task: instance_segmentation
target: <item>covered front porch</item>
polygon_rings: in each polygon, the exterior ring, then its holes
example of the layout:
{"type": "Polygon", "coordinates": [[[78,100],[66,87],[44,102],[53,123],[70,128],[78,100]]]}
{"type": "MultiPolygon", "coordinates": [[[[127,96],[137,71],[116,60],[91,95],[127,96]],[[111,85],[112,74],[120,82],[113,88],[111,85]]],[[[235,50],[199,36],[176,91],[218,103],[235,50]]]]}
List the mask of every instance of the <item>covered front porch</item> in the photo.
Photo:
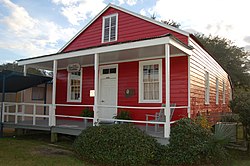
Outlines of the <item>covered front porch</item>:
{"type": "MultiPolygon", "coordinates": [[[[18,64],[24,66],[24,74],[26,74],[27,68],[31,67],[53,71],[52,104],[16,103],[12,103],[4,102],[2,109],[2,121],[5,126],[10,126],[28,128],[26,126],[48,130],[54,133],[64,133],[69,134],[75,129],[77,134],[70,134],[77,135],[89,125],[101,125],[107,123],[113,123],[124,122],[133,123],[148,133],[157,137],[165,138],[169,138],[170,132],[170,124],[176,122],[171,117],[171,110],[186,110],[185,115],[190,117],[190,107],[189,58],[191,54],[191,48],[181,42],[168,34],[163,36],[135,41],[108,45],[69,52],[53,54],[29,59],[19,60],[18,64]],[[172,102],[170,90],[171,79],[171,71],[171,59],[177,63],[179,57],[184,57],[187,68],[186,74],[187,84],[186,96],[183,103],[177,97],[172,102]],[[148,60],[155,61],[160,60],[163,67],[156,72],[159,77],[157,86],[160,90],[158,95],[145,95],[146,91],[140,88],[140,79],[143,79],[144,66],[142,66],[142,75],[139,71],[142,64],[148,60]],[[69,75],[65,75],[70,64],[80,64],[80,70],[84,69],[83,73],[88,73],[93,76],[90,78],[81,75],[80,86],[80,93],[72,92],[68,95],[69,88],[66,83],[62,84],[62,77],[69,79],[69,75]],[[134,118],[130,120],[117,119],[113,116],[120,110],[124,109],[132,112],[134,118]],[[73,110],[81,110],[85,108],[93,109],[94,113],[94,117],[86,117],[80,116],[79,111],[73,110]],[[154,117],[146,120],[146,114],[154,115],[161,111],[164,117],[159,121],[154,117]],[[129,86],[127,79],[138,79],[136,86],[129,86]],[[128,73],[133,69],[138,78],[131,78],[125,75],[133,75],[128,73]],[[155,100],[151,103],[145,100],[152,97],[155,100]],[[62,100],[62,93],[67,93],[67,97],[62,100]],[[46,108],[46,114],[37,110],[46,108]],[[120,84],[123,79],[126,84],[122,87],[120,84]],[[27,107],[32,107],[31,112],[26,111],[27,107]],[[86,89],[88,83],[94,86],[86,89]],[[133,67],[129,64],[134,62],[136,65],[133,67]],[[83,82],[86,78],[90,82],[83,82]],[[149,124],[147,130],[145,124],[149,124]],[[176,104],[171,106],[172,103],[176,104]]],[[[177,68],[183,68],[179,64],[177,68]]]]}

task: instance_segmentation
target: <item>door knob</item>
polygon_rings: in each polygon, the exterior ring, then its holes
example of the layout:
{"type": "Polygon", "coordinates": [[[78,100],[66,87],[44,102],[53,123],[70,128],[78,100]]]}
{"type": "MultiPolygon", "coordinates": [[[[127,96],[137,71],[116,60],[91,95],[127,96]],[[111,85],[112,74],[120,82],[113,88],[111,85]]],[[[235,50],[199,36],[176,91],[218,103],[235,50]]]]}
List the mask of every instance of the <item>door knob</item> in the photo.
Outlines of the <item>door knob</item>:
{"type": "Polygon", "coordinates": [[[104,102],[104,100],[101,100],[101,102],[104,102]]]}

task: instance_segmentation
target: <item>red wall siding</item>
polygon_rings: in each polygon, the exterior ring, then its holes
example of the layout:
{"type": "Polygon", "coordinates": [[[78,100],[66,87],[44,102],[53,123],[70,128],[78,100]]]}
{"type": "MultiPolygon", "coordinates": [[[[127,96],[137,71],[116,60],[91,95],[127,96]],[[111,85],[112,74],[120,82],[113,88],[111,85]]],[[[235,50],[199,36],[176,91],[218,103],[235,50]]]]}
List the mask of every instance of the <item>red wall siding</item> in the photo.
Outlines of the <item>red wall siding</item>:
{"type": "MultiPolygon", "coordinates": [[[[93,105],[94,101],[94,98],[89,96],[89,92],[94,89],[94,68],[92,67],[84,67],[82,71],[83,71],[82,79],[83,77],[82,86],[82,101],[81,103],[77,102],[67,102],[67,83],[68,75],[66,70],[59,70],[57,76],[57,82],[56,99],[56,103],[59,104],[72,104],[81,105],[79,104],[88,105],[93,105]]],[[[77,107],[64,107],[58,106],[56,110],[56,114],[68,115],[72,115],[79,116],[82,111],[85,108],[77,107]]]]}
{"type": "MultiPolygon", "coordinates": [[[[139,67],[139,61],[133,62],[118,63],[118,106],[161,106],[161,103],[149,104],[138,104],[138,91],[139,83],[138,85],[139,67]],[[136,93],[132,96],[127,98],[125,96],[125,89],[134,89],[136,93]]],[[[188,106],[188,68],[187,57],[175,57],[171,59],[171,86],[171,103],[175,103],[179,106],[188,106]]],[[[89,91],[94,88],[94,72],[93,67],[84,67],[83,72],[82,103],[67,103],[67,70],[62,70],[58,71],[57,80],[57,99],[56,103],[61,104],[93,104],[94,98],[89,96],[89,91]]],[[[57,107],[56,112],[57,114],[74,115],[80,115],[83,108],[73,107],[57,107]]],[[[145,120],[145,114],[154,114],[157,110],[145,110],[129,109],[131,113],[133,119],[141,120],[145,120]]],[[[176,109],[174,116],[172,120],[174,120],[187,115],[187,109],[176,109]]],[[[163,70],[163,85],[162,83],[163,91],[163,104],[165,101],[165,59],[162,59],[163,70]]]]}
{"type": "MultiPolygon", "coordinates": [[[[119,71],[118,75],[119,79],[119,94],[118,105],[123,106],[152,106],[161,107],[162,103],[150,103],[152,104],[139,103],[139,89],[138,91],[139,85],[138,79],[139,73],[139,62],[128,62],[119,64],[119,71]],[[135,95],[126,99],[125,95],[125,89],[135,89],[135,95]]],[[[171,75],[170,74],[171,79],[170,90],[171,94],[170,103],[176,103],[177,106],[188,106],[188,68],[187,57],[171,57],[170,69],[171,75]]],[[[131,112],[133,119],[141,120],[145,120],[145,114],[154,114],[157,110],[143,110],[131,109],[131,112]]],[[[182,117],[187,116],[187,109],[176,109],[172,120],[180,119],[178,118],[182,117]]],[[[163,98],[163,104],[165,101],[165,59],[162,59],[162,68],[163,82],[162,86],[163,98]]]]}
{"type": "Polygon", "coordinates": [[[185,43],[188,44],[188,37],[173,31],[167,29],[139,18],[126,13],[119,10],[117,10],[111,7],[107,10],[98,18],[83,32],[72,42],[62,51],[64,52],[81,49],[95,46],[99,46],[102,45],[102,20],[103,16],[106,16],[111,14],[118,13],[118,40],[115,42],[123,42],[133,40],[146,38],[153,37],[170,33],[185,43]]]}
{"type": "Polygon", "coordinates": [[[191,96],[191,115],[192,117],[196,116],[198,112],[204,114],[208,112],[211,114],[215,112],[220,112],[224,111],[225,112],[230,110],[229,107],[230,92],[231,88],[227,73],[226,73],[220,65],[208,54],[202,49],[199,47],[197,43],[192,40],[190,40],[190,45],[194,47],[192,56],[190,56],[190,62],[191,96]],[[207,70],[209,74],[210,94],[210,102],[207,106],[205,103],[205,73],[207,70]],[[219,84],[219,103],[220,104],[216,105],[216,78],[218,78],[219,84]],[[225,83],[226,98],[226,102],[227,103],[223,104],[223,98],[222,100],[223,92],[223,79],[225,83]]]}

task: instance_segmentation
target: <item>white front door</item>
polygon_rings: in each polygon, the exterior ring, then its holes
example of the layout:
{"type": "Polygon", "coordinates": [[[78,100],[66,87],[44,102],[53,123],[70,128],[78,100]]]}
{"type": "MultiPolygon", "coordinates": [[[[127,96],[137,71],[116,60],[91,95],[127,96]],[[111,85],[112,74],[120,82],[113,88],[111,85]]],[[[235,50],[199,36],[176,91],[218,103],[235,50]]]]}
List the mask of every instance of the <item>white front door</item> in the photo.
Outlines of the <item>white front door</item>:
{"type": "MultiPolygon", "coordinates": [[[[100,97],[99,99],[100,105],[113,106],[117,106],[117,65],[109,65],[107,66],[101,66],[100,69],[100,97]]],[[[100,118],[111,119],[117,114],[117,109],[115,108],[104,108],[100,107],[99,110],[99,116],[100,118]]]]}

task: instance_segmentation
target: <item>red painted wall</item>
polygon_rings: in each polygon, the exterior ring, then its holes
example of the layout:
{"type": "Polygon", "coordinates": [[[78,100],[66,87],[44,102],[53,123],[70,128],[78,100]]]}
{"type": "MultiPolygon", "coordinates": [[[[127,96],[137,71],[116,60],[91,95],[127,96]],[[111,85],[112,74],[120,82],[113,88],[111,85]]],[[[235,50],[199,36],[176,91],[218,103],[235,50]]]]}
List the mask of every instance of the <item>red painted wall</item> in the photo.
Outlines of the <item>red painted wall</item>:
{"type": "MultiPolygon", "coordinates": [[[[139,61],[132,62],[118,63],[118,106],[161,106],[162,103],[146,104],[145,103],[141,104],[138,103],[138,92],[139,84],[138,86],[139,68],[139,61]],[[125,96],[125,89],[134,89],[136,93],[132,96],[127,98],[125,96]]],[[[171,78],[171,103],[175,103],[179,106],[188,106],[188,68],[187,57],[173,57],[170,64],[171,78]]],[[[94,74],[93,67],[83,67],[83,78],[82,103],[67,103],[67,70],[62,70],[58,71],[57,80],[57,104],[93,104],[94,98],[89,96],[89,91],[94,88],[94,74]]],[[[145,114],[154,114],[157,110],[148,110],[126,109],[131,111],[132,118],[138,120],[145,120],[145,114]]],[[[82,108],[64,107],[57,107],[56,112],[57,114],[76,115],[80,115],[82,108]]],[[[187,109],[176,109],[172,120],[178,119],[184,116],[187,116],[187,109]]],[[[163,72],[163,85],[162,83],[163,91],[163,103],[165,103],[165,59],[162,59],[163,72]]]]}
{"type": "Polygon", "coordinates": [[[115,42],[123,42],[133,40],[148,38],[163,35],[169,33],[170,33],[180,40],[187,44],[188,44],[188,37],[173,31],[169,30],[165,28],[149,22],[116,9],[112,8],[107,9],[99,18],[98,18],[83,32],[61,52],[66,52],[95,46],[99,46],[102,45],[102,22],[103,16],[106,16],[111,14],[118,13],[118,40],[115,42]]]}
{"type": "MultiPolygon", "coordinates": [[[[94,101],[94,99],[93,97],[89,97],[89,92],[94,89],[94,68],[92,67],[85,67],[83,68],[83,72],[82,79],[83,77],[82,86],[82,102],[67,102],[67,85],[68,75],[66,70],[59,70],[57,73],[57,82],[56,99],[56,103],[59,104],[64,104],[89,105],[93,105],[94,101]]],[[[85,107],[68,107],[58,106],[56,110],[56,114],[66,115],[70,115],[79,116],[84,108],[85,107]]],[[[91,109],[92,109],[92,107],[88,107],[91,109]]]]}
{"type": "Polygon", "coordinates": [[[191,82],[190,80],[191,86],[191,117],[195,117],[198,114],[208,114],[206,113],[212,114],[218,112],[226,112],[230,111],[229,105],[230,97],[231,86],[228,77],[228,75],[218,63],[195,42],[192,40],[190,40],[190,45],[194,47],[192,56],[190,56],[190,76],[191,82]],[[210,100],[209,104],[205,104],[205,74],[206,70],[209,74],[210,96],[209,98],[210,100]],[[216,78],[218,78],[219,84],[219,105],[216,104],[216,78]],[[225,83],[226,100],[225,104],[223,104],[223,79],[225,83]]]}
{"type": "MultiPolygon", "coordinates": [[[[125,106],[152,106],[161,107],[162,103],[138,103],[139,95],[139,89],[138,91],[139,85],[138,81],[139,71],[139,62],[128,62],[119,64],[119,96],[118,105],[125,106]],[[125,95],[125,89],[135,89],[135,95],[126,99],[125,95]]],[[[188,102],[188,81],[187,83],[188,77],[188,70],[187,57],[175,57],[171,58],[170,69],[171,74],[170,76],[171,82],[170,87],[171,97],[170,102],[175,103],[179,106],[187,106],[188,102]]],[[[131,109],[131,113],[134,119],[145,120],[145,114],[154,114],[157,110],[143,110],[131,109]]],[[[187,109],[175,109],[174,116],[172,120],[178,119],[180,117],[187,116],[187,109]]],[[[165,59],[162,59],[162,68],[163,82],[162,86],[163,98],[163,104],[165,101],[165,59]]]]}

